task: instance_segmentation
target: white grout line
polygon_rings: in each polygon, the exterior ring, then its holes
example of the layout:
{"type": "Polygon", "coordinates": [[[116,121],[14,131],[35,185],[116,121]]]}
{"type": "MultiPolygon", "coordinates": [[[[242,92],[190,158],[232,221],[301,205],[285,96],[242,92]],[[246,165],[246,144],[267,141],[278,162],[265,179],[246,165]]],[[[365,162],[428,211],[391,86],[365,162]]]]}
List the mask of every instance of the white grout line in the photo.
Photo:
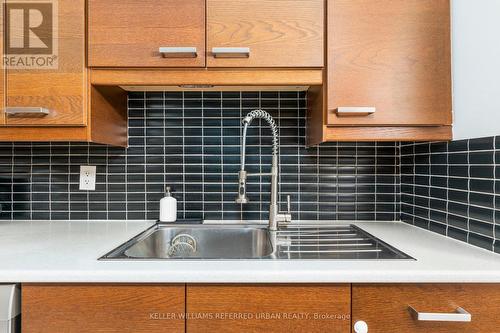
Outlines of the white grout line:
{"type": "MultiPolygon", "coordinates": [[[[163,111],[162,109],[163,117],[162,121],[163,123],[163,138],[162,140],[163,144],[161,145],[163,150],[163,163],[162,167],[163,175],[163,184],[164,190],[166,193],[166,187],[171,185],[167,183],[167,155],[166,151],[167,143],[167,129],[166,131],[167,123],[167,105],[166,92],[162,92],[162,103],[163,111]]],[[[144,139],[144,146],[146,147],[148,146],[146,136],[144,139]]],[[[144,216],[145,219],[147,219],[147,216],[144,216]]],[[[158,204],[158,210],[159,208],[159,202],[158,204]]],[[[144,204],[147,206],[147,203],[144,204]]]]}
{"type": "MultiPolygon", "coordinates": [[[[205,110],[202,110],[202,122],[201,133],[202,131],[201,140],[202,141],[201,148],[202,172],[204,176],[206,174],[205,171],[206,164],[205,159],[204,148],[205,150],[205,126],[203,126],[205,121],[205,110]]],[[[205,177],[202,177],[201,182],[202,189],[201,193],[202,203],[202,214],[203,214],[202,218],[205,219],[204,215],[206,211],[205,206],[204,195],[205,181],[205,177]]],[[[220,107],[222,108],[222,95],[221,93],[220,107]]]]}
{"type": "MultiPolygon", "coordinates": [[[[221,159],[220,163],[221,169],[221,194],[220,192],[221,198],[221,218],[224,219],[224,199],[223,201],[224,195],[224,160],[223,139],[224,139],[222,127],[223,123],[222,122],[221,124],[221,128],[220,143],[221,147],[220,148],[220,157],[221,159]]],[[[222,101],[223,99],[221,98],[220,112],[220,116],[221,122],[223,121],[223,108],[222,101]]],[[[240,96],[239,100],[241,101],[241,92],[239,92],[240,96]]]]}
{"type": "MultiPolygon", "coordinates": [[[[375,154],[374,159],[375,163],[374,168],[375,166],[375,179],[376,179],[375,183],[377,182],[378,172],[378,144],[379,143],[375,142],[375,154]]],[[[378,198],[376,193],[378,192],[377,189],[377,185],[375,185],[375,220],[379,219],[378,218],[378,208],[377,206],[378,198]]],[[[356,170],[358,166],[356,164],[356,170]]]]}
{"type": "MultiPolygon", "coordinates": [[[[497,176],[496,171],[497,166],[496,159],[496,152],[500,147],[497,147],[497,138],[495,137],[493,142],[495,153],[493,154],[494,170],[493,192],[498,195],[497,191],[496,186],[496,181],[498,181],[495,177],[497,176]]],[[[500,220],[500,214],[498,210],[500,207],[497,207],[497,199],[495,196],[493,199],[493,205],[494,209],[493,214],[493,219],[496,226],[498,221],[500,220]]],[[[494,228],[494,240],[493,249],[497,251],[499,253],[500,249],[496,249],[496,241],[500,239],[500,235],[497,235],[497,230],[498,229],[494,228]]]]}
{"type": "MultiPolygon", "coordinates": [[[[52,173],[49,177],[49,214],[51,220],[53,219],[52,212],[52,173]]],[[[51,166],[52,158],[52,143],[49,143],[49,149],[50,153],[49,162],[49,170],[51,174],[52,172],[52,164],[51,166]]],[[[71,143],[69,146],[70,151],[71,153],[71,143]]]]}
{"type": "MultiPolygon", "coordinates": [[[[30,195],[29,193],[30,198],[29,209],[30,218],[32,221],[33,217],[33,170],[33,144],[34,143],[30,142],[30,168],[30,176],[29,180],[30,184],[30,195]]],[[[68,188],[69,186],[69,171],[68,173],[68,188]]]]}
{"type": "MultiPolygon", "coordinates": [[[[182,141],[182,160],[185,161],[185,151],[186,147],[185,144],[185,122],[184,118],[185,112],[185,97],[184,99],[185,94],[183,90],[182,95],[182,113],[183,117],[182,126],[182,134],[183,132],[182,141]]],[[[182,212],[182,216],[185,220],[186,216],[186,197],[185,170],[185,165],[183,162],[182,168],[183,172],[182,177],[183,181],[182,190],[182,208],[183,206],[182,212]]],[[[204,120],[203,115],[202,117],[202,125],[204,120]]]]}
{"type": "MultiPolygon", "coordinates": [[[[259,150],[259,173],[262,173],[262,137],[263,133],[262,130],[264,126],[258,125],[259,135],[259,142],[258,146],[259,150]]],[[[259,210],[262,211],[262,177],[258,177],[259,181],[259,189],[260,187],[259,196],[259,210]]],[[[262,109],[262,92],[259,92],[258,109],[262,109]]],[[[261,213],[259,217],[263,221],[263,217],[261,213]]],[[[259,119],[257,123],[258,124],[263,122],[259,119]]],[[[247,141],[249,137],[247,134],[247,141]]]]}
{"type": "Polygon", "coordinates": [[[11,182],[10,186],[11,190],[10,197],[10,219],[13,220],[14,218],[14,160],[15,162],[14,155],[14,143],[11,143],[11,171],[10,178],[11,182]]]}
{"type": "MultiPolygon", "coordinates": [[[[109,177],[109,148],[110,147],[106,146],[106,172],[105,176],[106,182],[107,184],[109,177]]],[[[109,195],[108,188],[109,187],[105,186],[105,193],[106,201],[105,199],[106,211],[106,219],[109,219],[109,213],[108,215],[109,209],[109,202],[108,197],[109,195]]],[[[125,170],[126,172],[126,167],[125,170]]]]}

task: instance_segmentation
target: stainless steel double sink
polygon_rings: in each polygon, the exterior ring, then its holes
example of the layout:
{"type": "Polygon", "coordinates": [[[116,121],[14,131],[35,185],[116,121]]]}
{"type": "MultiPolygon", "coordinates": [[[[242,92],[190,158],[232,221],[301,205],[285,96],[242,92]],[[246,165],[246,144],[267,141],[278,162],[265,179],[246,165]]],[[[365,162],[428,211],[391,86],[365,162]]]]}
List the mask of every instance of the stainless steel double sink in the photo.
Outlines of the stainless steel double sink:
{"type": "Polygon", "coordinates": [[[337,225],[333,226],[317,225],[292,225],[281,227],[278,231],[272,232],[261,225],[227,225],[187,224],[163,224],[159,223],[136,236],[99,259],[104,260],[226,260],[249,259],[342,259],[346,260],[367,259],[404,259],[411,260],[414,259],[354,225],[337,225]]]}

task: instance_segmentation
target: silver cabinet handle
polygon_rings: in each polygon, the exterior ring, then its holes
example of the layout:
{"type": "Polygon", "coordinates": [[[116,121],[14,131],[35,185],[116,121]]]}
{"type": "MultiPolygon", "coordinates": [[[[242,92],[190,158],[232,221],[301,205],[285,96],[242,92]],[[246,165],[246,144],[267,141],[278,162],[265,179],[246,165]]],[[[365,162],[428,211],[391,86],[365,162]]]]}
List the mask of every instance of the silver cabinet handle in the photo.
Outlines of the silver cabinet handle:
{"type": "Polygon", "coordinates": [[[415,320],[422,321],[431,321],[454,322],[471,322],[472,315],[461,307],[458,307],[455,311],[455,313],[431,313],[419,312],[411,306],[409,306],[409,310],[415,320]]]}
{"type": "Polygon", "coordinates": [[[159,53],[165,58],[196,58],[197,56],[197,48],[195,47],[160,47],[159,49],[159,53]]]}
{"type": "Polygon", "coordinates": [[[212,53],[215,58],[249,58],[250,56],[250,48],[248,47],[213,47],[212,49],[212,53]]]}
{"type": "Polygon", "coordinates": [[[340,116],[367,116],[375,113],[377,108],[373,107],[338,107],[336,111],[337,115],[340,116]]]}
{"type": "Polygon", "coordinates": [[[47,116],[50,112],[50,110],[46,108],[38,107],[7,107],[5,110],[6,115],[9,116],[16,117],[14,116],[27,117],[42,117],[47,116]]]}

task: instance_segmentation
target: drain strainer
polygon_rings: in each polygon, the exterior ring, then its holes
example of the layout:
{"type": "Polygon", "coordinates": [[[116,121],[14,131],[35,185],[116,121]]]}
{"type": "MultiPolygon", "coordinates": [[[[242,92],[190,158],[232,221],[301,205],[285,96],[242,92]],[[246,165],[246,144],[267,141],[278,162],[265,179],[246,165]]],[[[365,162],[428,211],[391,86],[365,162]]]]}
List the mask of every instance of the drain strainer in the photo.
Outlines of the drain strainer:
{"type": "Polygon", "coordinates": [[[185,234],[178,234],[171,240],[169,249],[168,250],[168,257],[179,256],[187,256],[191,254],[196,252],[196,241],[191,235],[185,234]]]}

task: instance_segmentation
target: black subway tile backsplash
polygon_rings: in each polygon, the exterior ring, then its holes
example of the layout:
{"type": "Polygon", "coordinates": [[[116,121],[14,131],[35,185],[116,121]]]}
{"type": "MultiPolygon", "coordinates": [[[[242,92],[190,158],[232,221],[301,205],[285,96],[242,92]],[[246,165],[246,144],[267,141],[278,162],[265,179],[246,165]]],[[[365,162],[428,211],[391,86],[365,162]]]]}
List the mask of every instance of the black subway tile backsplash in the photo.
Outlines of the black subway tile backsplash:
{"type": "MultiPolygon", "coordinates": [[[[159,201],[163,195],[165,185],[171,186],[178,201],[178,214],[180,219],[235,220],[267,220],[270,193],[269,177],[256,177],[248,182],[249,204],[241,206],[234,202],[240,159],[241,118],[254,108],[264,108],[272,114],[280,128],[280,209],[286,210],[286,196],[290,194],[293,219],[306,220],[400,220],[443,235],[500,253],[500,136],[448,142],[415,143],[375,142],[347,142],[329,143],[314,147],[306,147],[306,95],[302,92],[187,92],[129,92],[129,148],[123,148],[92,144],[70,143],[0,143],[0,219],[107,220],[142,219],[157,219],[159,201]],[[78,191],[80,165],[97,165],[96,191],[78,191]]],[[[272,139],[269,129],[257,119],[248,130],[247,167],[248,172],[265,172],[270,168],[272,139]]]]}
{"type": "MultiPolygon", "coordinates": [[[[0,143],[0,198],[2,219],[70,219],[75,220],[98,219],[158,219],[158,201],[163,195],[165,185],[171,185],[178,200],[178,218],[265,220],[267,216],[270,186],[268,177],[250,179],[248,186],[250,204],[242,206],[234,204],[239,166],[241,118],[254,108],[264,108],[274,116],[280,128],[280,175],[281,209],[286,209],[286,194],[291,196],[293,218],[311,220],[398,220],[400,207],[399,143],[365,143],[361,142],[331,143],[309,148],[305,147],[306,126],[306,94],[301,92],[132,92],[129,95],[129,145],[127,149],[93,144],[71,143],[0,143]],[[96,191],[78,191],[79,165],[97,165],[96,191]]],[[[257,119],[248,131],[247,168],[249,172],[265,172],[271,167],[270,130],[257,119]]],[[[425,165],[429,163],[428,156],[419,162],[425,165]]],[[[424,186],[429,186],[428,180],[423,179],[424,186]]],[[[404,146],[405,151],[413,146],[404,146]]]]}
{"type": "Polygon", "coordinates": [[[493,250],[500,253],[500,230],[497,225],[500,221],[500,191],[499,180],[500,172],[495,172],[498,168],[500,148],[500,137],[488,137],[482,138],[449,142],[423,143],[401,143],[401,191],[402,197],[401,220],[489,250],[493,250]],[[426,184],[427,172],[417,164],[422,162],[430,168],[431,179],[430,184],[426,184]],[[431,224],[424,224],[425,220],[429,220],[431,224]],[[430,207],[425,203],[430,199],[430,207]],[[430,161],[427,160],[430,154],[430,161]]]}

